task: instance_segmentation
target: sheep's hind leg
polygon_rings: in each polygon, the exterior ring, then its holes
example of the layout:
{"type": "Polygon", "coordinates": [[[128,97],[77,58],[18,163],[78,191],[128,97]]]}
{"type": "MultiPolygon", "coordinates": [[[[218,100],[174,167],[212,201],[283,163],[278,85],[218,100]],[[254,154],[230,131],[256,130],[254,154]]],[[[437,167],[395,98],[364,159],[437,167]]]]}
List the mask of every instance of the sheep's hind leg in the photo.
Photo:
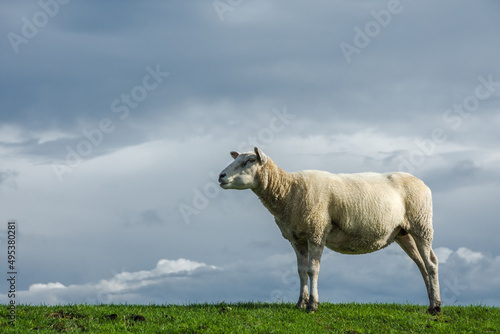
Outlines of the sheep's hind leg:
{"type": "Polygon", "coordinates": [[[324,245],[317,245],[311,242],[308,242],[308,267],[307,272],[309,277],[310,283],[310,297],[307,306],[306,310],[309,312],[314,312],[318,310],[319,300],[317,285],[318,276],[320,267],[321,256],[323,251],[324,245]]]}
{"type": "Polygon", "coordinates": [[[297,261],[298,273],[300,281],[300,292],[299,299],[296,305],[297,308],[306,308],[309,301],[308,282],[308,275],[307,271],[308,263],[308,252],[307,245],[296,243],[291,243],[294,249],[297,257],[297,261]]]}
{"type": "Polygon", "coordinates": [[[432,242],[432,239],[421,238],[413,236],[420,255],[425,265],[428,274],[429,286],[428,292],[430,301],[430,305],[428,311],[431,314],[438,314],[441,310],[441,304],[439,284],[438,275],[438,260],[433,251],[431,246],[432,242]]]}
{"type": "Polygon", "coordinates": [[[429,277],[424,263],[413,238],[410,234],[403,234],[397,236],[395,240],[399,245],[406,253],[416,264],[420,271],[424,281],[428,294],[429,299],[431,298],[430,291],[430,286],[429,277]]]}

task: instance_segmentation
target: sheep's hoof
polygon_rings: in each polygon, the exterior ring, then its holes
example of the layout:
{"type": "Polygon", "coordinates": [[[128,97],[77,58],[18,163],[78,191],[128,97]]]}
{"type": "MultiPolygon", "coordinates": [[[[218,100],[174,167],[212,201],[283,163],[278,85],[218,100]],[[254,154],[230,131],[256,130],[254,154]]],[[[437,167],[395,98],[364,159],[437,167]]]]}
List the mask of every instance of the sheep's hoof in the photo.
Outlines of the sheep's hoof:
{"type": "Polygon", "coordinates": [[[296,306],[297,309],[303,309],[307,307],[308,303],[308,299],[305,299],[301,297],[297,303],[296,306]]]}
{"type": "Polygon", "coordinates": [[[436,315],[440,313],[441,311],[441,307],[439,306],[435,306],[433,307],[429,307],[428,311],[426,312],[432,315],[436,315]]]}
{"type": "Polygon", "coordinates": [[[308,313],[312,313],[317,311],[318,309],[318,307],[319,303],[317,302],[309,302],[306,308],[306,310],[308,313]]]}

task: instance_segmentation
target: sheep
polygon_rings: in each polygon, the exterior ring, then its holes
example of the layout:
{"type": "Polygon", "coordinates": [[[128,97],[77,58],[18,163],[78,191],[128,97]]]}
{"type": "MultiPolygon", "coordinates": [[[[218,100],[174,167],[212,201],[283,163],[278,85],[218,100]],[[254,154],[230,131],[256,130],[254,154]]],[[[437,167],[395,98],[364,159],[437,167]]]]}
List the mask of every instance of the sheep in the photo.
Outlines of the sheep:
{"type": "Polygon", "coordinates": [[[278,167],[274,161],[263,153],[259,148],[255,147],[253,152],[238,153],[234,151],[230,152],[234,161],[218,174],[220,186],[224,189],[251,189],[273,216],[284,238],[290,242],[296,254],[300,288],[299,298],[296,307],[305,309],[309,312],[317,311],[319,303],[317,282],[322,252],[325,246],[334,251],[345,254],[365,254],[379,250],[396,241],[419,268],[425,283],[430,303],[428,312],[435,315],[441,311],[441,303],[438,276],[438,261],[432,249],[433,230],[432,223],[432,206],[431,191],[421,180],[410,174],[402,172],[381,173],[333,174],[325,171],[307,170],[296,172],[287,172],[278,167]],[[311,283],[308,291],[308,278],[311,283]]]}

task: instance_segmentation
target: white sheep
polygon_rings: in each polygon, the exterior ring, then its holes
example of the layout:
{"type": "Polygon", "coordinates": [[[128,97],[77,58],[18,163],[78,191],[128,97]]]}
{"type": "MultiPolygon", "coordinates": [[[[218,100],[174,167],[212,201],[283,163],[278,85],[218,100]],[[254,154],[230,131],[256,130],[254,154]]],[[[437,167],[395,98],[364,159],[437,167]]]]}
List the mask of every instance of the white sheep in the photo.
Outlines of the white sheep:
{"type": "Polygon", "coordinates": [[[297,307],[312,312],[317,310],[319,302],[317,287],[317,282],[322,252],[325,246],[337,252],[347,254],[364,254],[379,250],[396,241],[417,265],[424,279],[430,302],[428,313],[435,314],[441,311],[441,303],[438,278],[438,261],[431,247],[433,236],[431,191],[421,180],[407,173],[397,172],[384,174],[374,173],[344,174],[334,174],[322,171],[308,170],[297,172],[286,172],[281,169],[259,149],[255,147],[254,152],[239,153],[234,151],[230,153],[235,160],[220,173],[219,178],[220,186],[225,189],[251,189],[275,218],[284,238],[290,241],[296,253],[300,286],[300,293],[297,307]],[[308,276],[310,281],[310,296],[308,290],[308,276]]]}

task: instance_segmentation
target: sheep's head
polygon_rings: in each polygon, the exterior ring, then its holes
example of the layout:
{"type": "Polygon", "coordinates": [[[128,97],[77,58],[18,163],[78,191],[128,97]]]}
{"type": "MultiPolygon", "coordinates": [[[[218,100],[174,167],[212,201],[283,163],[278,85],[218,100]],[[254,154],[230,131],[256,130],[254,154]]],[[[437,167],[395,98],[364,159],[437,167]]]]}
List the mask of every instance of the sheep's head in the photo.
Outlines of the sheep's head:
{"type": "Polygon", "coordinates": [[[225,189],[250,189],[254,188],[256,184],[255,180],[258,173],[268,160],[267,156],[259,149],[255,147],[253,152],[240,153],[233,151],[230,153],[234,160],[231,164],[226,167],[219,175],[219,182],[221,187],[225,189]]]}

